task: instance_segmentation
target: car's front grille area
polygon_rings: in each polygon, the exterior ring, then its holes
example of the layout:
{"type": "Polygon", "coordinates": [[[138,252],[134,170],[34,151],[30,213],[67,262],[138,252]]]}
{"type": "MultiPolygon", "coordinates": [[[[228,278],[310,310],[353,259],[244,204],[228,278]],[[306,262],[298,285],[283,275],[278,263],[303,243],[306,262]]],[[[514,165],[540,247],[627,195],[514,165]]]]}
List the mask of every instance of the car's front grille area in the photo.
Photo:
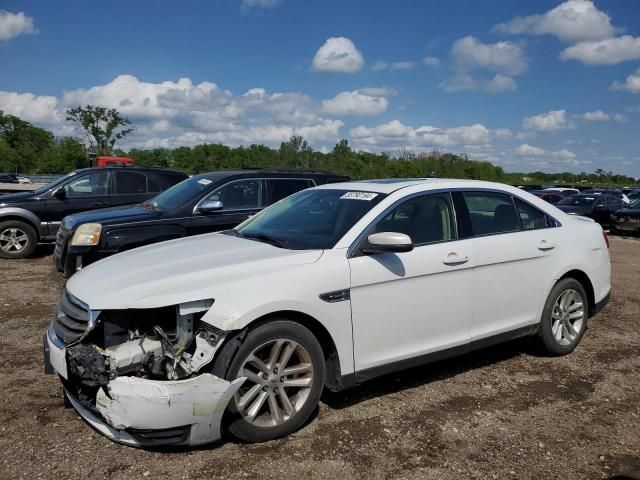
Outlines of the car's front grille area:
{"type": "Polygon", "coordinates": [[[52,325],[56,334],[65,344],[69,344],[81,338],[89,327],[91,312],[69,293],[65,291],[62,295],[56,307],[55,315],[52,325]]]}
{"type": "Polygon", "coordinates": [[[60,226],[57,233],[55,247],[55,253],[58,255],[63,255],[67,241],[72,232],[71,230],[67,230],[60,226]]]}

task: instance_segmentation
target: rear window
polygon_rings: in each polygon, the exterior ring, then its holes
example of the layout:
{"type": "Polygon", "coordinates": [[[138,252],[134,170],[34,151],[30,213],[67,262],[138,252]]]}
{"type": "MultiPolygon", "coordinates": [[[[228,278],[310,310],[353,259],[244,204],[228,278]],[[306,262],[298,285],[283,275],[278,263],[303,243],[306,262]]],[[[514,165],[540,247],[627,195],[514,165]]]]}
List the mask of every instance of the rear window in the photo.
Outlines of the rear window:
{"type": "Polygon", "coordinates": [[[515,197],[515,201],[523,230],[532,230],[548,228],[551,226],[550,220],[547,215],[536,208],[515,197]]]}
{"type": "Polygon", "coordinates": [[[274,203],[297,192],[314,186],[313,181],[306,179],[270,179],[268,182],[270,194],[270,199],[269,203],[274,203]]]}
{"type": "Polygon", "coordinates": [[[115,174],[115,194],[137,194],[146,193],[147,189],[147,177],[139,173],[121,171],[117,171],[115,174]]]}
{"type": "Polygon", "coordinates": [[[519,231],[520,229],[520,223],[519,216],[509,195],[490,192],[463,192],[463,198],[469,213],[473,235],[487,235],[519,231]]]}

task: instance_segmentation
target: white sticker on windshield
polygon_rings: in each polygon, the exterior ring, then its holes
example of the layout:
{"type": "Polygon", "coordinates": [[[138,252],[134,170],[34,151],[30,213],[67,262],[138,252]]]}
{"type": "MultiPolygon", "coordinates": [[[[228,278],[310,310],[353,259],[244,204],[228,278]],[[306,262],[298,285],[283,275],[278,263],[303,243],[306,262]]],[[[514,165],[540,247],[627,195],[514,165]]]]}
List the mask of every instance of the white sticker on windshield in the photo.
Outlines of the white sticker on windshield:
{"type": "Polygon", "coordinates": [[[205,186],[208,185],[213,182],[212,181],[208,179],[205,178],[201,179],[197,182],[205,186]]]}
{"type": "Polygon", "coordinates": [[[377,193],[365,192],[348,192],[346,193],[339,198],[342,199],[346,199],[361,200],[370,201],[379,195],[377,193]]]}

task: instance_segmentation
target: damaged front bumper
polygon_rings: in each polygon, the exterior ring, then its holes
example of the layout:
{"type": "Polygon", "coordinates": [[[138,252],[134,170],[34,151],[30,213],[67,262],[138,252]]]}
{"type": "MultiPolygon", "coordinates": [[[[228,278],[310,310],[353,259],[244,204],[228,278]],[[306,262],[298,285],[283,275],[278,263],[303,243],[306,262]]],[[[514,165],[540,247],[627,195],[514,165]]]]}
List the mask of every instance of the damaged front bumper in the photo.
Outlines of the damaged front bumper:
{"type": "MultiPolygon", "coordinates": [[[[65,392],[74,409],[94,428],[100,433],[117,442],[132,446],[195,445],[213,442],[221,438],[221,422],[223,414],[231,398],[244,381],[243,377],[230,382],[210,374],[204,373],[190,378],[178,380],[153,380],[129,376],[121,376],[109,381],[107,385],[98,389],[95,398],[95,409],[79,399],[66,387],[65,392]]],[[[50,328],[45,336],[45,363],[64,379],[69,380],[66,349],[50,328]]]]}

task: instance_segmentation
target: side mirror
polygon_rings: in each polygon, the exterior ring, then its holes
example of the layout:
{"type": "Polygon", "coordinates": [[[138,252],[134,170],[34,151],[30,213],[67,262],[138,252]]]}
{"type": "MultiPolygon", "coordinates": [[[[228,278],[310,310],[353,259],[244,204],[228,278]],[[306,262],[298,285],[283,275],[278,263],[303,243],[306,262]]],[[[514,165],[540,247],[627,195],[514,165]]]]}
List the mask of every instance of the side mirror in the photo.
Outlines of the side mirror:
{"type": "Polygon", "coordinates": [[[66,190],[64,186],[57,188],[53,193],[53,197],[61,200],[65,199],[67,197],[66,192],[66,190]]]}
{"type": "Polygon", "coordinates": [[[197,212],[205,215],[215,211],[221,210],[223,209],[223,205],[221,201],[205,201],[197,207],[197,212]]]}
{"type": "Polygon", "coordinates": [[[398,253],[403,252],[410,252],[413,248],[413,244],[411,238],[406,234],[394,232],[380,232],[368,236],[366,243],[363,244],[360,249],[364,254],[370,254],[390,252],[394,252],[398,253]]]}

